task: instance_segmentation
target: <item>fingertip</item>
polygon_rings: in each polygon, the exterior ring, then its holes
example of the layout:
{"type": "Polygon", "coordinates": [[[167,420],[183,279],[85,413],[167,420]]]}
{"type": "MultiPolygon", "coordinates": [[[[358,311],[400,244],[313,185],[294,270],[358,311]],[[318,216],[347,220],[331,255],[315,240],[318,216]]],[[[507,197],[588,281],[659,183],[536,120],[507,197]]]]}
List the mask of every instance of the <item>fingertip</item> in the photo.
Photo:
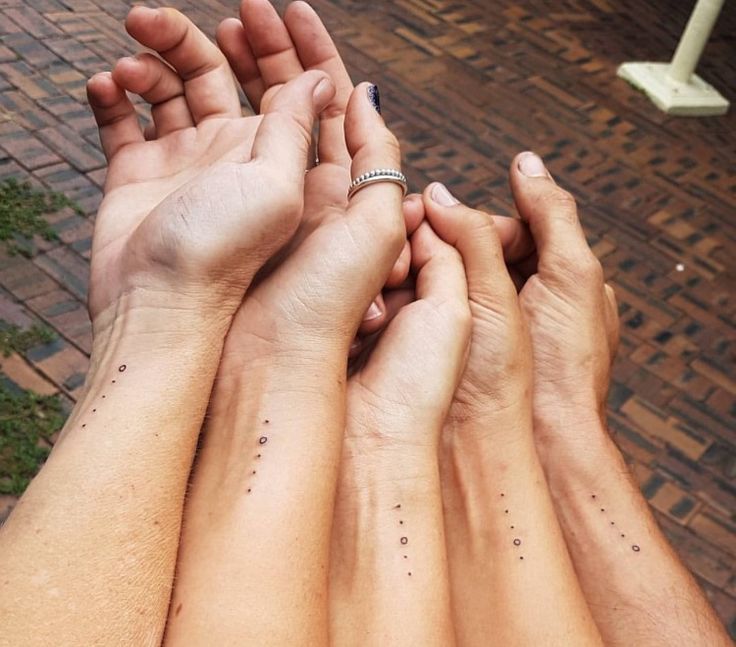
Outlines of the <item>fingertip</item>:
{"type": "Polygon", "coordinates": [[[393,267],[386,282],[386,287],[391,288],[395,288],[400,286],[407,280],[411,267],[411,248],[410,243],[407,239],[400,255],[393,267]]]}
{"type": "Polygon", "coordinates": [[[414,233],[424,219],[425,213],[424,203],[421,194],[410,194],[403,200],[403,212],[408,236],[414,233]]]}
{"type": "Polygon", "coordinates": [[[322,78],[316,80],[313,92],[313,98],[315,110],[317,114],[321,113],[329,104],[336,95],[336,87],[333,81],[326,73],[315,71],[315,73],[320,75],[322,78]]]}
{"type": "Polygon", "coordinates": [[[363,319],[359,328],[359,334],[363,336],[373,334],[382,328],[386,321],[386,307],[383,297],[379,294],[373,301],[364,315],[363,319]]]}
{"type": "Polygon", "coordinates": [[[129,10],[124,23],[126,31],[135,38],[135,33],[144,26],[146,21],[154,19],[158,16],[158,9],[149,7],[142,5],[136,5],[129,10]]]}
{"type": "Polygon", "coordinates": [[[540,156],[532,151],[524,151],[516,156],[512,162],[510,172],[511,177],[522,180],[535,179],[546,179],[554,181],[540,156]]]}
{"type": "Polygon", "coordinates": [[[97,73],[88,80],[86,86],[88,100],[92,106],[103,108],[111,107],[121,99],[124,92],[114,80],[111,71],[106,71],[97,73]]]}

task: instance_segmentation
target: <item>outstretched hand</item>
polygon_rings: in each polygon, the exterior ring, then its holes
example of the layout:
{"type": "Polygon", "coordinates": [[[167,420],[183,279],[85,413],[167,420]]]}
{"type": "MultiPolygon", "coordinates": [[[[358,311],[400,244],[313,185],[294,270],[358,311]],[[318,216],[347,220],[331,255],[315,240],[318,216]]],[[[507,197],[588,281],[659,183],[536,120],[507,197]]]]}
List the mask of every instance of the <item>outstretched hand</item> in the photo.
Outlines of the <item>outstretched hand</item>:
{"type": "Polygon", "coordinates": [[[272,99],[263,117],[242,117],[236,90],[225,56],[185,17],[175,10],[135,7],[125,21],[128,32],[143,45],[159,52],[161,59],[149,53],[120,60],[111,73],[98,74],[89,81],[88,94],[98,125],[109,169],[95,232],[90,293],[90,310],[93,322],[102,311],[125,295],[142,295],[142,299],[179,308],[191,301],[198,307],[217,308],[231,317],[256,270],[293,235],[302,217],[305,172],[315,118],[334,97],[335,87],[325,72],[315,71],[297,75],[272,99]],[[154,127],[147,142],[126,91],[137,93],[152,104],[154,127]]]}

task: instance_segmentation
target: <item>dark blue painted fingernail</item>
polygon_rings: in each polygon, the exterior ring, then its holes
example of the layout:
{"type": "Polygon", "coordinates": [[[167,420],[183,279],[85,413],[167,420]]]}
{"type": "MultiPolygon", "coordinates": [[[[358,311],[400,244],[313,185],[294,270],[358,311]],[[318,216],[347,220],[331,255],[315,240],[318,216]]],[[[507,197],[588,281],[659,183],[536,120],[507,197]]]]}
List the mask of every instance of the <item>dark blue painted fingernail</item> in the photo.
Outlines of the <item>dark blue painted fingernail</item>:
{"type": "Polygon", "coordinates": [[[371,84],[367,89],[368,98],[371,104],[377,112],[379,114],[381,114],[380,94],[378,86],[371,84]]]}

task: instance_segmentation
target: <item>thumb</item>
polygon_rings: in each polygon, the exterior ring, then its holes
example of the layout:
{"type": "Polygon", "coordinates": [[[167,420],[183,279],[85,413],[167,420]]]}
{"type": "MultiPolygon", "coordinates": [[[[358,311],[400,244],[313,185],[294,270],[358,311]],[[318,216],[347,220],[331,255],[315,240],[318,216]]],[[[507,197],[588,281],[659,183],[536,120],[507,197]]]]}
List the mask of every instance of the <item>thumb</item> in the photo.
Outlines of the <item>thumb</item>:
{"type": "Polygon", "coordinates": [[[335,95],[335,87],[328,75],[320,71],[310,71],[302,74],[283,86],[270,102],[255,137],[251,157],[277,169],[283,180],[296,182],[298,186],[303,186],[303,181],[311,146],[313,124],[320,113],[329,103],[335,95]]]}

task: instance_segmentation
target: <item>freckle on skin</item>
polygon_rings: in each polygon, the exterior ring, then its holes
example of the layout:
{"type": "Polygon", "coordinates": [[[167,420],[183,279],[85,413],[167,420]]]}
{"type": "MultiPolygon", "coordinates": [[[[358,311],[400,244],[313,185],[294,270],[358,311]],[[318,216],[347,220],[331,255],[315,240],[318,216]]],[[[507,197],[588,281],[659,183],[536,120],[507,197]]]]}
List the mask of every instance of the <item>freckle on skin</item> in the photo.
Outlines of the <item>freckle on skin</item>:
{"type": "Polygon", "coordinates": [[[265,419],[264,422],[264,424],[269,424],[270,422],[270,420],[269,419],[265,419]]]}
{"type": "Polygon", "coordinates": [[[394,506],[394,509],[399,509],[401,508],[401,504],[396,504],[398,505],[394,506]]]}
{"type": "Polygon", "coordinates": [[[605,512],[605,508],[601,508],[600,510],[601,512],[605,512]]]}
{"type": "Polygon", "coordinates": [[[175,616],[178,616],[180,613],[182,609],[183,605],[183,603],[180,603],[177,607],[175,612],[175,616]]]}
{"type": "Polygon", "coordinates": [[[503,513],[508,514],[509,512],[509,510],[507,509],[503,511],[505,512],[503,513]]]}

